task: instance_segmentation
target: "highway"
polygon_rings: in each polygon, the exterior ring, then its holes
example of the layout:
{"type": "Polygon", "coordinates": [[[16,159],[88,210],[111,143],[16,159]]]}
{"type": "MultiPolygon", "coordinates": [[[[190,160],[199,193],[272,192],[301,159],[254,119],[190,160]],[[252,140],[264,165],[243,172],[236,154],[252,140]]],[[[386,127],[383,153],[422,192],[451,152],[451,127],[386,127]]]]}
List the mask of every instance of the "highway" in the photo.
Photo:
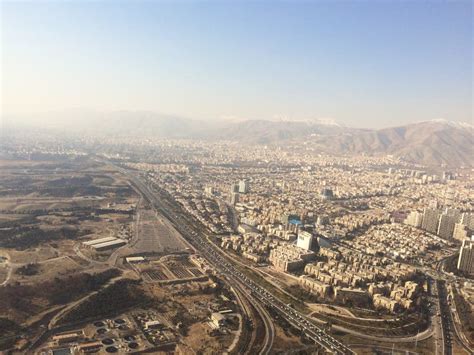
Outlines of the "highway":
{"type": "MultiPolygon", "coordinates": [[[[306,316],[278,299],[264,288],[250,279],[236,267],[231,259],[224,256],[218,251],[216,246],[200,233],[199,222],[188,220],[180,208],[171,198],[163,198],[152,191],[145,181],[135,173],[116,166],[117,169],[127,176],[135,186],[153,205],[156,209],[166,217],[187,241],[212,265],[231,282],[232,286],[243,289],[253,304],[262,311],[265,306],[278,314],[289,323],[301,331],[304,335],[330,352],[337,354],[356,354],[343,344],[308,320],[306,316]]],[[[267,339],[265,348],[259,353],[270,353],[272,339],[267,339]]],[[[267,332],[270,325],[266,323],[267,332]]],[[[269,331],[273,339],[273,331],[269,331]]]]}
{"type": "Polygon", "coordinates": [[[472,354],[473,352],[470,345],[461,329],[458,329],[456,322],[457,311],[456,310],[454,300],[448,301],[448,291],[446,285],[447,284],[454,288],[457,282],[463,282],[470,281],[468,279],[448,273],[444,269],[445,262],[454,256],[452,255],[439,261],[436,266],[438,292],[441,290],[439,294],[440,314],[442,319],[443,331],[445,338],[444,346],[448,348],[447,352],[449,353],[453,339],[453,338],[457,340],[467,354],[472,354]]]}
{"type": "Polygon", "coordinates": [[[439,299],[439,307],[441,315],[441,321],[444,343],[443,350],[443,354],[449,355],[452,354],[452,337],[453,333],[452,322],[451,316],[447,299],[447,292],[445,284],[445,281],[441,280],[436,281],[439,299]]]}
{"type": "MultiPolygon", "coordinates": [[[[241,291],[237,291],[233,286],[233,290],[236,296],[237,301],[241,308],[243,312],[246,319],[242,318],[242,327],[241,325],[242,332],[238,342],[239,348],[235,350],[239,354],[252,354],[255,344],[258,339],[257,329],[249,329],[245,326],[244,322],[249,322],[254,325],[257,318],[253,315],[257,314],[257,310],[250,304],[248,298],[243,295],[241,291]]],[[[268,336],[265,340],[270,339],[268,336]]]]}
{"type": "MultiPolygon", "coordinates": [[[[242,299],[245,300],[246,307],[242,309],[250,320],[254,311],[259,316],[263,323],[265,329],[265,333],[263,341],[263,346],[259,349],[258,353],[264,355],[269,354],[273,344],[275,333],[273,322],[269,314],[265,308],[261,306],[240,282],[234,278],[233,274],[227,274],[222,270],[221,265],[210,260],[206,253],[196,247],[196,244],[191,242],[194,238],[190,237],[186,238],[187,230],[183,230],[183,225],[176,223],[175,219],[169,214],[167,209],[161,206],[159,198],[152,191],[140,178],[135,176],[128,171],[115,165],[111,164],[124,175],[126,175],[135,186],[139,193],[143,195],[161,215],[165,217],[162,222],[171,224],[171,227],[177,231],[176,236],[183,238],[184,244],[197,251],[200,251],[201,255],[207,259],[225,278],[234,288],[235,293],[242,299]]],[[[254,354],[253,342],[260,340],[252,337],[251,341],[245,344],[245,349],[240,349],[242,354],[254,354]]]]}

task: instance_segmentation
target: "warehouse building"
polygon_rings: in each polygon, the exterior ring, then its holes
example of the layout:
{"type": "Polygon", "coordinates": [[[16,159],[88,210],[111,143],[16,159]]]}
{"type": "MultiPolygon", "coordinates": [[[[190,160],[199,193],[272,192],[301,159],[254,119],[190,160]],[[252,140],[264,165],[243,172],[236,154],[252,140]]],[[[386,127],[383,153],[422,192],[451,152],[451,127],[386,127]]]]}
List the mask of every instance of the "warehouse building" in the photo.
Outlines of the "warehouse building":
{"type": "Polygon", "coordinates": [[[126,244],[126,241],[121,239],[116,239],[114,240],[105,242],[97,244],[92,245],[91,247],[96,251],[102,251],[116,248],[120,246],[122,246],[126,244]]]}
{"type": "Polygon", "coordinates": [[[87,247],[95,251],[102,251],[106,250],[113,249],[126,244],[127,243],[125,240],[113,237],[107,237],[103,238],[97,239],[91,241],[83,242],[83,246],[87,247]]]}
{"type": "Polygon", "coordinates": [[[117,239],[118,238],[112,237],[103,237],[105,238],[101,238],[87,241],[82,243],[84,246],[89,247],[93,245],[110,241],[117,239]]]}

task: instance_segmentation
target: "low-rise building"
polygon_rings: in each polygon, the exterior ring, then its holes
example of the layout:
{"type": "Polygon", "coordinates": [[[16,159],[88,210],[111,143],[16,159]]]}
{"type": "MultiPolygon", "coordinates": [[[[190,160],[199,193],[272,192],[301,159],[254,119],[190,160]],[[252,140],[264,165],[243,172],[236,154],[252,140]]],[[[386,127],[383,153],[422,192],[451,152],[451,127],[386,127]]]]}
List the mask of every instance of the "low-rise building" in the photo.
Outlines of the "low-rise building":
{"type": "Polygon", "coordinates": [[[310,291],[310,292],[321,296],[324,297],[328,296],[329,293],[331,289],[331,286],[308,276],[304,275],[303,275],[299,277],[299,284],[304,288],[310,291]]]}
{"type": "Polygon", "coordinates": [[[379,308],[387,309],[391,312],[395,312],[399,309],[400,305],[398,301],[392,299],[384,296],[380,294],[374,294],[373,297],[373,301],[374,307],[379,308]]]}
{"type": "Polygon", "coordinates": [[[95,353],[99,351],[103,346],[103,344],[99,341],[93,341],[84,343],[78,345],[78,350],[83,353],[95,353]]]}
{"type": "Polygon", "coordinates": [[[305,250],[294,245],[282,245],[271,250],[269,260],[275,268],[281,271],[288,272],[294,271],[302,268],[309,262],[315,259],[316,256],[314,252],[305,250]]]}
{"type": "Polygon", "coordinates": [[[60,344],[71,343],[81,339],[84,337],[84,332],[81,330],[77,330],[79,331],[67,332],[58,334],[53,336],[52,340],[58,344],[60,344]]]}

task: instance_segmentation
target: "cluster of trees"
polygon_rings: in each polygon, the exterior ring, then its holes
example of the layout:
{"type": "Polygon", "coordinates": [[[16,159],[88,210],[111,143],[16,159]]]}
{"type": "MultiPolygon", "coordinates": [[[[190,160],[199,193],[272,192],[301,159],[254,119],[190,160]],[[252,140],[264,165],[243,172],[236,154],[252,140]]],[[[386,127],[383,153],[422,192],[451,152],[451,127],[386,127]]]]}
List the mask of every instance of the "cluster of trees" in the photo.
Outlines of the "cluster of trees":
{"type": "Polygon", "coordinates": [[[20,329],[21,329],[21,327],[13,321],[7,318],[1,317],[0,318],[0,334],[8,333],[10,332],[14,332],[20,329]]]}
{"type": "Polygon", "coordinates": [[[173,304],[178,308],[175,314],[171,317],[171,321],[179,326],[178,331],[183,336],[187,336],[189,332],[190,327],[195,323],[204,319],[198,319],[191,314],[183,305],[179,303],[173,304]]]}
{"type": "Polygon", "coordinates": [[[86,186],[91,184],[93,180],[94,179],[90,176],[86,175],[87,176],[63,177],[57,179],[51,180],[45,183],[45,186],[54,187],[60,187],[81,186],[86,186]]]}
{"type": "MultiPolygon", "coordinates": [[[[31,215],[24,213],[21,211],[17,213],[14,214],[23,214],[26,216],[19,219],[0,222],[0,228],[4,229],[0,231],[0,233],[2,233],[8,228],[17,228],[21,226],[25,226],[37,223],[38,221],[36,217],[36,215],[31,215]]],[[[9,212],[4,210],[0,210],[0,213],[4,214],[9,212]]]]}
{"type": "Polygon", "coordinates": [[[54,291],[48,295],[48,299],[51,304],[63,304],[68,302],[72,299],[79,297],[76,295],[84,295],[90,292],[98,290],[101,287],[111,279],[120,275],[121,275],[121,271],[117,269],[110,269],[103,272],[94,274],[89,274],[85,273],[77,275],[73,275],[68,278],[59,279],[55,279],[54,286],[54,291]]]}
{"type": "Polygon", "coordinates": [[[117,269],[110,269],[100,273],[92,274],[82,273],[63,278],[58,278],[33,285],[10,284],[4,287],[0,288],[0,313],[5,313],[12,310],[28,313],[35,313],[39,311],[41,307],[36,304],[34,300],[43,299],[52,305],[57,304],[65,304],[86,294],[92,291],[97,290],[109,280],[114,277],[118,276],[122,273],[117,269]]]}
{"type": "Polygon", "coordinates": [[[100,196],[104,195],[107,191],[97,186],[90,185],[88,186],[64,186],[47,188],[38,190],[43,194],[49,196],[60,197],[85,196],[89,195],[100,196]]]}
{"type": "Polygon", "coordinates": [[[75,308],[61,319],[61,323],[65,324],[79,322],[89,319],[104,317],[119,313],[124,310],[143,305],[148,305],[153,300],[145,295],[139,287],[139,281],[125,279],[118,281],[95,294],[75,308]]]}
{"type": "Polygon", "coordinates": [[[40,267],[38,263],[29,263],[29,264],[19,267],[15,272],[16,274],[26,276],[32,276],[38,274],[39,272],[40,267]]]}
{"type": "Polygon", "coordinates": [[[11,185],[9,189],[0,190],[0,196],[4,196],[13,195],[17,196],[22,195],[26,195],[33,192],[39,192],[45,195],[63,197],[72,196],[77,194],[89,192],[90,194],[94,194],[103,192],[100,188],[91,185],[94,180],[89,176],[85,176],[81,177],[73,177],[67,178],[65,177],[48,181],[42,185],[38,184],[34,184],[34,180],[30,178],[23,179],[23,181],[16,182],[11,185]]]}
{"type": "Polygon", "coordinates": [[[298,285],[290,285],[286,287],[285,286],[286,292],[287,291],[298,299],[304,302],[317,303],[322,303],[324,302],[324,298],[312,293],[298,285]]]}
{"type": "Polygon", "coordinates": [[[87,196],[104,196],[109,193],[114,192],[117,198],[128,197],[132,195],[132,191],[129,187],[121,188],[123,187],[103,188],[98,186],[92,185],[85,186],[64,186],[52,188],[38,189],[34,191],[39,191],[45,195],[57,197],[87,196]]]}
{"type": "Polygon", "coordinates": [[[35,247],[43,242],[67,239],[73,239],[81,235],[85,235],[89,233],[89,231],[81,231],[75,228],[70,228],[64,227],[56,229],[44,230],[36,226],[30,226],[22,227],[18,226],[10,229],[4,229],[0,230],[0,247],[5,248],[13,248],[19,250],[25,250],[32,247],[35,247]]]}
{"type": "Polygon", "coordinates": [[[8,318],[0,317],[0,350],[4,350],[9,348],[14,345],[16,341],[18,333],[22,330],[20,326],[16,323],[8,318]]]}

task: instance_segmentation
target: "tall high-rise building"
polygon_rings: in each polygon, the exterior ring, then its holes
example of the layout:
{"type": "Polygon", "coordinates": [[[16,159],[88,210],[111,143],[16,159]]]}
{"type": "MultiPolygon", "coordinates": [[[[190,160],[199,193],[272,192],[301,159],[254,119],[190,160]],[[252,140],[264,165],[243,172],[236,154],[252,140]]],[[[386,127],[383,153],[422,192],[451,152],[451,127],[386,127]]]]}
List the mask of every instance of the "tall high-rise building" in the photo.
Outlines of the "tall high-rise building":
{"type": "Polygon", "coordinates": [[[436,234],[438,231],[438,227],[440,212],[439,210],[430,208],[425,208],[423,215],[422,225],[422,229],[423,229],[431,233],[436,234]]]}
{"type": "Polygon", "coordinates": [[[303,249],[307,250],[311,250],[311,249],[313,245],[313,237],[312,233],[305,231],[299,231],[298,236],[297,242],[297,246],[303,249]]]}
{"type": "Polygon", "coordinates": [[[446,214],[442,214],[439,219],[438,229],[437,233],[441,238],[449,240],[453,237],[454,228],[456,223],[456,218],[453,216],[446,214]]]}
{"type": "Polygon", "coordinates": [[[245,194],[249,192],[249,182],[246,180],[242,180],[240,181],[239,182],[239,188],[238,192],[241,193],[245,194]]]}
{"type": "Polygon", "coordinates": [[[469,273],[470,274],[474,274],[474,241],[468,240],[464,240],[461,247],[457,265],[458,270],[469,273]]]}

